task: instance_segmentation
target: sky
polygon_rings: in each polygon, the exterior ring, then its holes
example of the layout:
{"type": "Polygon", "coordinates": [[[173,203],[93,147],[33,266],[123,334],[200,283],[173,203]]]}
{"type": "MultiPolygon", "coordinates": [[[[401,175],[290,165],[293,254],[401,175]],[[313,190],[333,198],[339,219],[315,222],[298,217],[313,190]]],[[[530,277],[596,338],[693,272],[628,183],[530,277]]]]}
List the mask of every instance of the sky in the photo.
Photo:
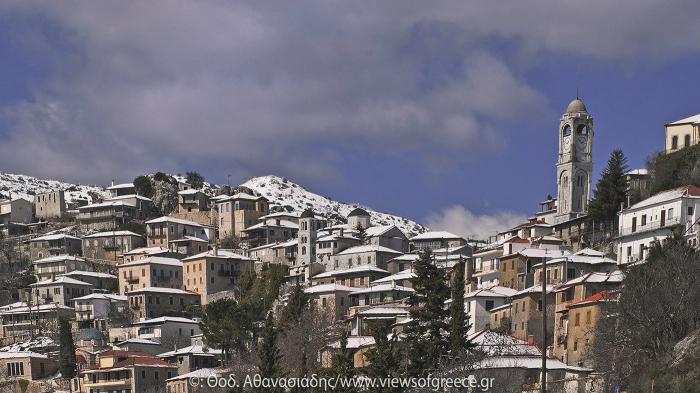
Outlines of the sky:
{"type": "Polygon", "coordinates": [[[530,217],[547,194],[555,194],[555,164],[559,117],[578,92],[594,119],[594,171],[597,177],[612,149],[623,148],[632,168],[642,167],[648,157],[663,148],[663,124],[700,112],[700,25],[696,21],[700,3],[693,1],[620,0],[616,1],[380,1],[165,1],[43,2],[7,0],[0,4],[0,171],[92,184],[127,181],[142,173],[197,171],[214,183],[242,182],[253,176],[272,174],[286,177],[319,194],[404,216],[438,229],[483,236],[530,217]]]}

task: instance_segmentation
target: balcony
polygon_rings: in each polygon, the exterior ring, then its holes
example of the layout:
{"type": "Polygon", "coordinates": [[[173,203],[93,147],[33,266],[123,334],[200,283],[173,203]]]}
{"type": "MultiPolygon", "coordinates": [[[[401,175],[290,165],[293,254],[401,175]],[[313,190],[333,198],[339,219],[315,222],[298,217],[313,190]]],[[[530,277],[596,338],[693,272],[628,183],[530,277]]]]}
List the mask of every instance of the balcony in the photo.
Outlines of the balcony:
{"type": "Polygon", "coordinates": [[[639,222],[636,226],[630,227],[626,227],[620,228],[619,236],[624,236],[633,234],[646,232],[661,229],[670,229],[672,227],[681,223],[680,217],[675,217],[667,219],[662,223],[660,220],[656,221],[648,222],[643,225],[639,224],[639,222]]]}
{"type": "Polygon", "coordinates": [[[118,245],[109,243],[105,243],[102,248],[106,251],[116,251],[120,250],[121,247],[118,245]]]}
{"type": "Polygon", "coordinates": [[[130,278],[126,279],[126,282],[130,284],[138,284],[139,282],[139,278],[137,277],[128,277],[130,278]]]}

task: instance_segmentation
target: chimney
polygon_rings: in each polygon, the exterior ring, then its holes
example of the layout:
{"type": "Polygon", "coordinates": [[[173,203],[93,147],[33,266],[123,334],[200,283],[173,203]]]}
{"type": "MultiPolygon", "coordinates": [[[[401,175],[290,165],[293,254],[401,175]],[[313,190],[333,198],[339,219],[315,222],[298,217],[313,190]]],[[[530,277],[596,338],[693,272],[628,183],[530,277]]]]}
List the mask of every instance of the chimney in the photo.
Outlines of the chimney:
{"type": "Polygon", "coordinates": [[[216,239],[213,246],[213,255],[218,257],[218,239],[216,239]]]}
{"type": "Polygon", "coordinates": [[[534,346],[535,344],[535,339],[534,335],[528,335],[527,338],[527,344],[531,346],[534,346]]]}

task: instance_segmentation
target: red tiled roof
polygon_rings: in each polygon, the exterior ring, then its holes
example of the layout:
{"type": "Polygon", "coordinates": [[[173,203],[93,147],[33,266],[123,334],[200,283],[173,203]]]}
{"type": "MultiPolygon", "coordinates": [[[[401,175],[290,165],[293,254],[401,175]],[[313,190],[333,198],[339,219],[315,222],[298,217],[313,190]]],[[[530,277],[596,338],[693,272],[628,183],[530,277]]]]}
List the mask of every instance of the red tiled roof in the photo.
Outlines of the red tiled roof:
{"type": "Polygon", "coordinates": [[[619,297],[619,292],[606,291],[602,291],[595,294],[584,299],[573,302],[567,304],[567,307],[570,307],[587,303],[595,303],[603,301],[616,301],[619,297]]]}
{"type": "Polygon", "coordinates": [[[700,196],[700,188],[696,186],[692,185],[688,185],[687,187],[687,191],[688,195],[693,196],[700,196]]]}

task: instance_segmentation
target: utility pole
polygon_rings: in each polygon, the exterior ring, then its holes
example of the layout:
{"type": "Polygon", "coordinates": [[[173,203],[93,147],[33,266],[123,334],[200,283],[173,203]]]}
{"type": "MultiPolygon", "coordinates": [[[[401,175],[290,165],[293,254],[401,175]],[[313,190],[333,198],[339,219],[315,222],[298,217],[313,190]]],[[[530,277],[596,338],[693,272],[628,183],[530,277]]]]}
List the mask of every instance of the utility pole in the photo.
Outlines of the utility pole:
{"type": "Polygon", "coordinates": [[[541,344],[542,350],[541,354],[542,370],[541,381],[540,385],[541,389],[541,393],[546,393],[547,391],[546,385],[547,367],[546,365],[547,357],[546,351],[547,347],[547,332],[546,298],[547,264],[547,256],[548,250],[545,248],[545,254],[542,265],[542,279],[541,277],[542,295],[541,301],[542,309],[542,340],[541,344]]]}

